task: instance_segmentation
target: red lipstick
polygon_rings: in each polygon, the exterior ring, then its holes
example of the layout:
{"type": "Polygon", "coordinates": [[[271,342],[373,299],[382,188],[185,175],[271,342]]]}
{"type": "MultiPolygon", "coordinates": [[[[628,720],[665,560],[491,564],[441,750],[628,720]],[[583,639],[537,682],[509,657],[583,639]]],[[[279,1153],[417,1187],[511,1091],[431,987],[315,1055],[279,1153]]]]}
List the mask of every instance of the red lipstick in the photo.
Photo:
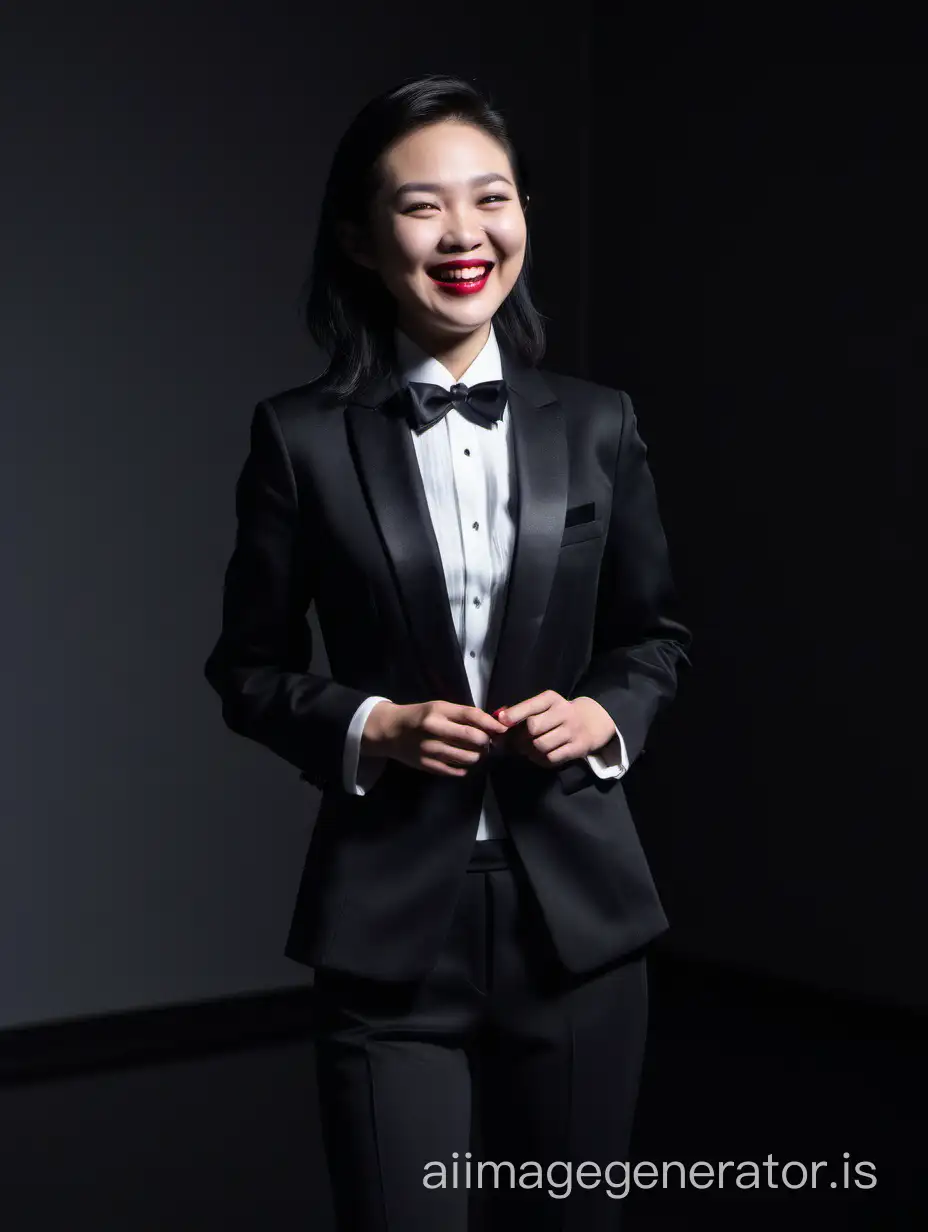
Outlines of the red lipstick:
{"type": "Polygon", "coordinates": [[[491,261],[476,259],[458,259],[431,266],[428,272],[433,281],[449,294],[460,296],[477,293],[485,286],[494,265],[491,261]],[[437,271],[447,269],[471,268],[483,265],[485,272],[481,278],[466,280],[443,280],[435,276],[437,271]]]}

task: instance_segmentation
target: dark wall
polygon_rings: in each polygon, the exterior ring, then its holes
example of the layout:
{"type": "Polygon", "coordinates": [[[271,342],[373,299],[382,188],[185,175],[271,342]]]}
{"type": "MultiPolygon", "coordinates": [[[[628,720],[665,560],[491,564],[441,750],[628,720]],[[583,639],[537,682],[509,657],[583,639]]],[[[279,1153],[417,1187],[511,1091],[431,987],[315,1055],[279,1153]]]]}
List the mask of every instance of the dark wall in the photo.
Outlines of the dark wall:
{"type": "Polygon", "coordinates": [[[795,23],[773,6],[752,7],[738,19],[683,14],[672,24],[642,5],[624,16],[602,3],[594,43],[594,147],[590,226],[592,373],[632,393],[651,452],[676,570],[694,628],[693,665],[673,715],[628,783],[673,928],[667,942],[680,950],[892,1001],[925,1004],[924,688],[921,465],[925,456],[925,340],[928,327],[924,227],[928,213],[924,31],[900,26],[890,11],[807,8],[795,23]]]}
{"type": "MultiPolygon", "coordinates": [[[[316,375],[322,363],[300,333],[295,307],[329,160],[343,125],[368,97],[412,73],[450,71],[477,78],[511,115],[538,167],[534,204],[540,304],[551,317],[553,362],[578,368],[584,365],[586,270],[583,258],[545,262],[571,218],[587,209],[587,22],[579,20],[554,43],[523,24],[517,4],[470,5],[464,33],[411,8],[261,4],[56,4],[39,1],[5,7],[0,30],[0,138],[2,142],[0,396],[4,682],[0,875],[0,1027],[250,991],[309,979],[281,953],[318,796],[271,754],[226,732],[201,668],[219,628],[222,572],[233,542],[233,483],[246,454],[251,413],[257,399],[316,375]],[[571,186],[544,157],[547,140],[571,147],[571,186]]],[[[328,670],[321,639],[313,666],[328,670]]]]}

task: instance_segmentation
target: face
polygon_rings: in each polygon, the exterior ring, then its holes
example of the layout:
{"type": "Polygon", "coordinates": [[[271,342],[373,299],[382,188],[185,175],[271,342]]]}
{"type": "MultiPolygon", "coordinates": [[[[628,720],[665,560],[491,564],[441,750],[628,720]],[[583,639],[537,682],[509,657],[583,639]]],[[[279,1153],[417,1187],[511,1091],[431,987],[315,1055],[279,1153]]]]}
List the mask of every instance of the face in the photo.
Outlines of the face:
{"type": "Polygon", "coordinates": [[[513,287],[524,262],[527,230],[514,172],[502,147],[479,128],[460,122],[441,122],[419,129],[390,147],[381,159],[382,185],[372,205],[371,227],[364,237],[355,232],[348,243],[355,259],[378,272],[398,304],[398,324],[412,336],[452,344],[484,329],[513,287]],[[443,281],[436,267],[451,261],[466,261],[467,281],[443,281]]]}

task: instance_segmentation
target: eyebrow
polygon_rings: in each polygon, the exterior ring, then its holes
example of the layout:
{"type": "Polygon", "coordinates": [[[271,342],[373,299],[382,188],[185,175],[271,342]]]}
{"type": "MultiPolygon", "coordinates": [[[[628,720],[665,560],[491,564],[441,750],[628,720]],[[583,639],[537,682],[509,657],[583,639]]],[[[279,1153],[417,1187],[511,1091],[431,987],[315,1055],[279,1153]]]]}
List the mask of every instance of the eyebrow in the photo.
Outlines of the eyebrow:
{"type": "MultiPolygon", "coordinates": [[[[406,192],[419,191],[439,193],[443,186],[437,183],[416,181],[405,183],[397,188],[393,194],[394,200],[406,192]]],[[[503,181],[514,187],[511,180],[503,174],[491,172],[474,176],[468,181],[468,185],[480,185],[496,181],[503,181]]]]}

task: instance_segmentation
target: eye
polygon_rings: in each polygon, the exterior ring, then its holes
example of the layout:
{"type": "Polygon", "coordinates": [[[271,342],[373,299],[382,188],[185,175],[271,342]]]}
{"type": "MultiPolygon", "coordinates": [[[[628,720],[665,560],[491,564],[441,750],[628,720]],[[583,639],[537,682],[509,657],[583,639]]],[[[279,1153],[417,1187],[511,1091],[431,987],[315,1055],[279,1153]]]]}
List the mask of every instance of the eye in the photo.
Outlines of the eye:
{"type": "MultiPolygon", "coordinates": [[[[424,208],[437,208],[434,203],[428,202],[418,202],[409,206],[403,210],[403,214],[410,214],[424,208]]],[[[506,201],[510,198],[503,194],[490,194],[480,199],[479,203],[499,201],[506,201]]]]}

